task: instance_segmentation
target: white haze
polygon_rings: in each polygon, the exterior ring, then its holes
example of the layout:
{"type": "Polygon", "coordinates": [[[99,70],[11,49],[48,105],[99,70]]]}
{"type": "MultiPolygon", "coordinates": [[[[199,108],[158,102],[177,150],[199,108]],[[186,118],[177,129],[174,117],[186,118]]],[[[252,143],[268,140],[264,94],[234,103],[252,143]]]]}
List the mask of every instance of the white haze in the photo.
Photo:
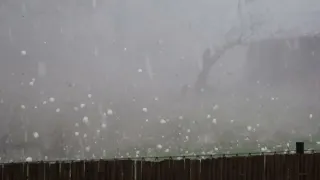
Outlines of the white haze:
{"type": "MultiPolygon", "coordinates": [[[[319,117],[317,92],[313,87],[316,80],[310,80],[311,86],[305,88],[282,85],[272,86],[273,82],[264,82],[258,78],[254,85],[246,83],[246,55],[248,44],[262,39],[292,37],[317,33],[319,29],[320,1],[312,0],[250,0],[238,2],[238,0],[163,0],[159,1],[143,0],[130,1],[126,0],[56,0],[1,0],[0,5],[0,133],[1,137],[9,133],[14,146],[8,158],[34,159],[43,158],[32,149],[54,149],[60,135],[64,134],[62,145],[65,152],[72,146],[76,151],[68,154],[62,153],[53,155],[46,151],[48,156],[74,158],[120,157],[129,155],[119,152],[130,152],[129,157],[144,156],[154,153],[190,154],[209,143],[210,147],[207,151],[217,153],[224,148],[223,143],[246,141],[256,135],[261,142],[276,140],[275,133],[298,131],[303,138],[315,133],[317,129],[314,124],[319,117]],[[202,55],[206,48],[210,48],[213,52],[229,41],[239,38],[240,34],[247,37],[243,44],[231,49],[224,54],[212,68],[208,82],[212,89],[199,94],[193,90],[198,73],[203,69],[202,55]],[[183,88],[187,86],[187,92],[183,93],[183,88]]],[[[267,151],[267,147],[261,143],[261,150],[267,151]]],[[[256,147],[260,150],[260,142],[256,147]]]]}

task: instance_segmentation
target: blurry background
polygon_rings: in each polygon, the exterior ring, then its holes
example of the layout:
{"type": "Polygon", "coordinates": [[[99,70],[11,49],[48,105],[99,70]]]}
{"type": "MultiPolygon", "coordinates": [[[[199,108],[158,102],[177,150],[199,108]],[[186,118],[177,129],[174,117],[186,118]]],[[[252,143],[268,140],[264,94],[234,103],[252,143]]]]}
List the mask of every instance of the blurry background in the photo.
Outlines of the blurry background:
{"type": "Polygon", "coordinates": [[[313,0],[245,0],[154,1],[150,0],[69,0],[65,1],[33,0],[1,0],[0,6],[0,128],[2,157],[6,159],[24,159],[29,156],[36,158],[96,158],[186,154],[195,153],[224,153],[246,151],[267,151],[292,149],[292,142],[299,139],[309,142],[308,148],[317,148],[319,110],[320,40],[318,36],[320,8],[320,2],[313,0]],[[223,49],[220,58],[208,58],[213,62],[203,87],[194,87],[200,74],[207,65],[202,55],[208,47],[211,51],[211,56],[223,49]]]}

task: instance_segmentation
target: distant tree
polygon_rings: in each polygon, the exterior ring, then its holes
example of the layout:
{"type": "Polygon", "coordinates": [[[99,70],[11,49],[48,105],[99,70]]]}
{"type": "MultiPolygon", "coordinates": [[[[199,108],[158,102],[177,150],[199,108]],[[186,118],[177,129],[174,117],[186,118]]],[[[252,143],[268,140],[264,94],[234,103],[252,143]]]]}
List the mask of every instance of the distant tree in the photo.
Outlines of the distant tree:
{"type": "Polygon", "coordinates": [[[195,84],[195,90],[199,92],[200,91],[207,88],[207,80],[211,70],[215,63],[228,51],[236,46],[240,45],[245,42],[246,40],[252,36],[255,30],[256,26],[262,24],[259,22],[251,22],[249,26],[251,27],[244,27],[243,19],[242,14],[243,3],[242,0],[238,0],[238,17],[240,21],[240,27],[234,27],[229,30],[225,35],[225,43],[219,47],[215,49],[213,54],[211,54],[211,52],[209,48],[206,49],[203,54],[202,59],[203,63],[203,67],[199,74],[198,75],[195,84]],[[233,38],[233,37],[235,33],[239,33],[236,38],[233,38]],[[244,32],[244,29],[247,29],[251,32],[244,32]]]}

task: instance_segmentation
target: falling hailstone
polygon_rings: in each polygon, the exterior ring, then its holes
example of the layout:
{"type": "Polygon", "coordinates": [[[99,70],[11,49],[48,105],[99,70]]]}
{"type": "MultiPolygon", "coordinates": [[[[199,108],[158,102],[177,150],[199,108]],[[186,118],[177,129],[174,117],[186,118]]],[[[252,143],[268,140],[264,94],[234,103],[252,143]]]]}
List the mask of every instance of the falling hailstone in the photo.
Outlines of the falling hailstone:
{"type": "Polygon", "coordinates": [[[157,97],[155,97],[154,100],[157,101],[160,99],[157,97]]]}
{"type": "Polygon", "coordinates": [[[35,139],[39,138],[39,136],[38,132],[34,132],[33,134],[34,138],[37,138],[35,139]]]}
{"type": "Polygon", "coordinates": [[[21,105],[21,109],[25,109],[26,108],[25,105],[21,105]]]}
{"type": "Polygon", "coordinates": [[[43,101],[43,105],[47,104],[47,101],[43,101]]]}
{"type": "Polygon", "coordinates": [[[166,149],[165,152],[167,153],[171,150],[168,149],[166,149]]]}
{"type": "Polygon", "coordinates": [[[84,108],[85,106],[85,104],[83,103],[79,105],[81,106],[79,107],[84,108]]]}
{"type": "Polygon", "coordinates": [[[162,145],[160,144],[158,144],[157,147],[158,149],[162,149],[162,145]]]}
{"type": "Polygon", "coordinates": [[[207,116],[207,119],[210,119],[211,117],[211,115],[209,113],[207,116]]]}
{"type": "Polygon", "coordinates": [[[89,120],[87,116],[84,116],[83,119],[83,123],[88,124],[89,120]]]}
{"type": "Polygon", "coordinates": [[[309,119],[312,119],[313,118],[313,114],[310,114],[309,117],[309,119]]]}
{"type": "Polygon", "coordinates": [[[58,114],[60,112],[60,108],[57,108],[56,111],[58,114]]]}
{"type": "Polygon", "coordinates": [[[230,120],[230,123],[234,123],[234,120],[230,120]]]}
{"type": "Polygon", "coordinates": [[[49,99],[50,102],[55,102],[55,98],[51,97],[49,99]]]}
{"type": "Polygon", "coordinates": [[[247,126],[247,130],[250,131],[252,130],[252,127],[251,126],[247,126]]]}
{"type": "Polygon", "coordinates": [[[108,126],[104,123],[103,122],[101,126],[103,127],[101,128],[106,128],[108,126]]]}
{"type": "Polygon", "coordinates": [[[22,50],[21,53],[21,55],[25,56],[27,53],[25,50],[22,50]]]}
{"type": "Polygon", "coordinates": [[[26,162],[32,162],[32,157],[27,157],[26,160],[26,162]]]}
{"type": "Polygon", "coordinates": [[[75,132],[75,136],[79,136],[79,132],[75,132]]]}
{"type": "Polygon", "coordinates": [[[147,70],[148,75],[151,80],[153,80],[154,76],[153,69],[149,58],[147,56],[145,59],[145,66],[147,70]]]}
{"type": "Polygon", "coordinates": [[[92,94],[88,94],[88,98],[92,98],[92,94]]]}
{"type": "Polygon", "coordinates": [[[268,148],[266,147],[262,147],[261,150],[263,152],[268,151],[268,148]]]}
{"type": "Polygon", "coordinates": [[[80,109],[78,107],[74,107],[74,111],[78,111],[80,109]]]}
{"type": "Polygon", "coordinates": [[[86,133],[82,136],[85,138],[87,138],[87,134],[86,133]]]}
{"type": "Polygon", "coordinates": [[[161,124],[165,124],[166,122],[166,120],[162,119],[160,121],[161,124]]]}
{"type": "Polygon", "coordinates": [[[212,122],[212,123],[216,124],[217,123],[217,119],[213,119],[212,122]]]}
{"type": "Polygon", "coordinates": [[[90,151],[90,146],[88,146],[84,149],[88,152],[90,151]]]}
{"type": "Polygon", "coordinates": [[[142,69],[138,69],[138,72],[141,73],[142,71],[142,69]]]}
{"type": "Polygon", "coordinates": [[[108,109],[107,112],[108,115],[113,115],[113,111],[110,109],[108,109]]]}
{"type": "Polygon", "coordinates": [[[79,127],[79,123],[75,123],[75,127],[79,127]]]}
{"type": "Polygon", "coordinates": [[[183,116],[179,116],[179,120],[183,120],[183,116]]]}
{"type": "Polygon", "coordinates": [[[142,110],[143,112],[147,112],[148,111],[147,108],[143,108],[142,110]]]}
{"type": "Polygon", "coordinates": [[[214,105],[213,110],[216,110],[220,107],[217,105],[218,104],[214,105]]]}

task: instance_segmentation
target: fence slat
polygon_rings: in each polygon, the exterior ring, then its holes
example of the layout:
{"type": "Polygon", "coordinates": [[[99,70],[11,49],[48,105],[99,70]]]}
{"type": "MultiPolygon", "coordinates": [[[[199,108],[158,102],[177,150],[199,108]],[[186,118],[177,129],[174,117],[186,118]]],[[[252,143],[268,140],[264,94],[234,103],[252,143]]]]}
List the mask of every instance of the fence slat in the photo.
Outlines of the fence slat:
{"type": "Polygon", "coordinates": [[[252,157],[250,156],[246,158],[246,180],[253,180],[252,175],[252,157]]]}
{"type": "Polygon", "coordinates": [[[98,163],[95,161],[87,161],[89,162],[85,162],[85,179],[88,180],[97,180],[98,178],[98,163]]]}
{"type": "Polygon", "coordinates": [[[85,178],[85,166],[84,161],[79,161],[81,162],[73,162],[71,165],[71,179],[74,180],[84,180],[85,178]]]}
{"type": "Polygon", "coordinates": [[[103,180],[107,179],[106,173],[105,168],[106,170],[106,163],[107,165],[106,161],[102,160],[98,161],[98,180],[103,180]]]}
{"type": "Polygon", "coordinates": [[[189,159],[185,159],[184,162],[184,169],[186,173],[185,176],[187,177],[184,179],[188,180],[191,180],[191,175],[190,177],[191,173],[191,160],[189,159]]]}
{"type": "Polygon", "coordinates": [[[136,175],[136,180],[142,180],[142,161],[136,161],[136,169],[135,171],[136,175]]]}
{"type": "Polygon", "coordinates": [[[151,165],[152,163],[147,161],[143,161],[142,164],[142,180],[147,180],[151,179],[152,173],[152,165],[151,165]]]}
{"type": "Polygon", "coordinates": [[[315,167],[314,169],[316,176],[315,174],[315,179],[320,179],[320,154],[314,154],[315,163],[315,167]]]}
{"type": "Polygon", "coordinates": [[[44,163],[30,163],[29,165],[28,163],[29,176],[28,180],[42,180],[46,177],[44,175],[45,167],[44,163]]]}
{"type": "Polygon", "coordinates": [[[3,178],[4,180],[9,179],[14,179],[15,172],[14,171],[14,164],[6,164],[3,169],[4,173],[3,174],[3,178]]]}
{"type": "Polygon", "coordinates": [[[59,179],[59,164],[57,163],[49,163],[45,164],[45,174],[46,180],[55,180],[59,179]]]}
{"type": "Polygon", "coordinates": [[[159,162],[158,162],[154,163],[155,168],[154,166],[155,176],[155,180],[162,180],[161,177],[161,167],[159,162]]]}
{"type": "Polygon", "coordinates": [[[253,177],[251,178],[256,179],[260,179],[262,180],[264,175],[264,156],[253,156],[252,159],[252,167],[253,177]]]}
{"type": "Polygon", "coordinates": [[[133,180],[134,174],[134,161],[130,160],[126,160],[122,161],[123,166],[122,164],[122,166],[123,170],[122,168],[123,176],[123,180],[133,180]]]}
{"type": "Polygon", "coordinates": [[[71,163],[69,163],[63,162],[65,163],[61,163],[60,166],[60,172],[61,170],[60,175],[60,179],[63,180],[70,180],[71,174],[71,163]]]}
{"type": "Polygon", "coordinates": [[[24,166],[25,165],[21,164],[11,163],[13,164],[9,164],[3,165],[2,172],[3,173],[2,176],[3,180],[8,180],[6,179],[13,180],[18,180],[25,179],[24,174],[24,166]]]}
{"type": "Polygon", "coordinates": [[[218,158],[217,157],[215,166],[216,170],[215,170],[216,172],[216,176],[217,180],[223,180],[223,158],[218,158]]]}
{"type": "Polygon", "coordinates": [[[212,169],[211,164],[212,161],[209,159],[204,159],[206,160],[202,160],[201,163],[201,178],[200,178],[201,180],[204,179],[211,179],[211,170],[212,172],[211,167],[212,169]]]}
{"type": "Polygon", "coordinates": [[[238,180],[239,178],[238,179],[239,175],[239,168],[238,161],[238,157],[234,157],[232,160],[232,174],[231,176],[232,180],[238,180]]]}
{"type": "Polygon", "coordinates": [[[170,168],[171,160],[163,160],[165,161],[161,161],[160,164],[161,179],[165,179],[172,180],[172,174],[170,168]]]}
{"type": "Polygon", "coordinates": [[[247,164],[247,157],[239,157],[239,163],[238,161],[239,169],[239,174],[240,172],[239,176],[239,180],[246,180],[247,178],[246,172],[247,164]]]}
{"type": "Polygon", "coordinates": [[[201,165],[199,160],[191,160],[191,180],[200,180],[201,173],[200,170],[201,166],[200,168],[201,165]]]}
{"type": "Polygon", "coordinates": [[[271,155],[267,155],[266,158],[266,180],[274,180],[275,178],[275,170],[274,163],[275,165],[274,156],[271,155]]]}
{"type": "Polygon", "coordinates": [[[284,172],[285,172],[283,167],[284,161],[284,155],[274,155],[275,159],[275,174],[276,172],[275,180],[281,180],[285,179],[284,172]]]}
{"type": "Polygon", "coordinates": [[[295,164],[296,162],[296,156],[294,155],[286,155],[285,162],[285,163],[287,166],[287,172],[286,176],[287,176],[289,180],[298,180],[297,177],[297,172],[295,164]]]}
{"type": "Polygon", "coordinates": [[[229,172],[229,165],[228,167],[229,161],[227,158],[223,157],[222,160],[223,164],[222,162],[222,174],[223,180],[229,180],[229,175],[228,170],[229,172]]]}
{"type": "Polygon", "coordinates": [[[305,157],[304,170],[306,174],[306,175],[305,179],[308,180],[313,180],[314,178],[313,168],[312,167],[314,166],[313,162],[314,164],[313,159],[313,154],[306,154],[305,157]]]}
{"type": "Polygon", "coordinates": [[[117,180],[117,165],[115,160],[114,161],[110,161],[110,163],[108,163],[108,167],[107,165],[108,171],[108,179],[113,180],[117,180]]]}
{"type": "Polygon", "coordinates": [[[3,175],[3,171],[4,165],[2,165],[4,164],[0,165],[0,180],[4,180],[3,175]]]}
{"type": "Polygon", "coordinates": [[[299,174],[300,180],[308,180],[313,179],[312,174],[312,168],[309,167],[311,166],[313,162],[312,163],[312,158],[313,158],[311,154],[306,154],[304,155],[300,155],[300,167],[299,174]]]}
{"type": "MultiPolygon", "coordinates": [[[[189,169],[188,171],[185,167],[185,160],[177,160],[179,161],[175,161],[174,166],[175,167],[174,172],[175,176],[174,180],[185,179],[187,179],[187,174],[189,174],[189,169]]],[[[188,168],[190,168],[189,166],[188,168]]]]}

